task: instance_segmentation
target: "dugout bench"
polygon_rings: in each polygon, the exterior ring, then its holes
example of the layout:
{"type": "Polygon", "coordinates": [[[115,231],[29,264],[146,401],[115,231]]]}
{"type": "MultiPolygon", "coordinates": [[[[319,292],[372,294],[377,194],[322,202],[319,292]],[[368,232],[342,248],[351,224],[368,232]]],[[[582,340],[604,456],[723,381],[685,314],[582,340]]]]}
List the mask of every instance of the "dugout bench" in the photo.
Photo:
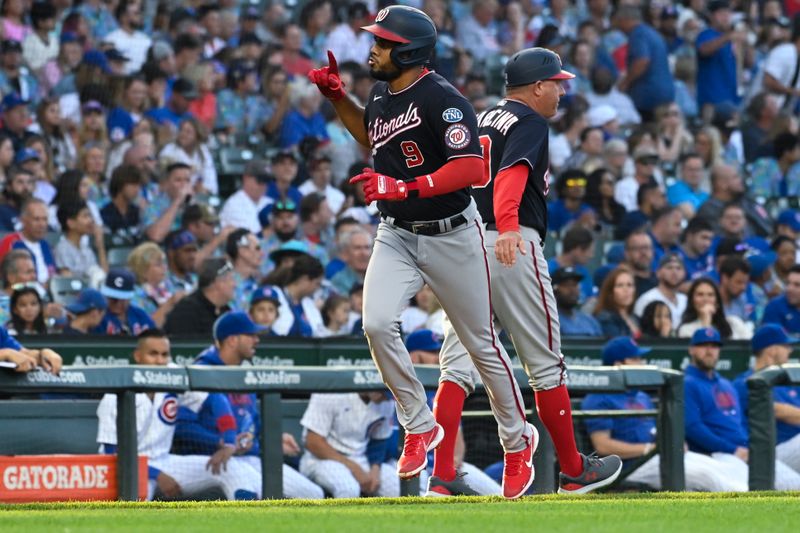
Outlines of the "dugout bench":
{"type": "MultiPolygon", "coordinates": [[[[274,429],[283,427],[282,394],[309,394],[315,392],[347,392],[383,389],[383,384],[375,368],[263,367],[160,367],[127,366],[123,367],[65,367],[57,377],[41,371],[25,374],[0,371],[0,394],[73,393],[116,393],[118,400],[118,475],[119,497],[123,500],[137,499],[137,442],[135,412],[135,392],[163,391],[180,393],[190,389],[214,392],[252,392],[259,396],[262,421],[261,448],[263,494],[265,498],[280,498],[282,494],[282,459],[281,432],[274,429]]],[[[623,392],[631,387],[658,393],[660,407],[657,419],[662,481],[665,490],[682,490],[684,486],[683,461],[683,376],[679,372],[648,367],[601,368],[578,367],[570,369],[570,389],[577,392],[623,392]]],[[[535,458],[538,471],[537,486],[549,493],[555,485],[555,472],[546,465],[552,465],[555,458],[548,438],[544,438],[535,458]]],[[[439,369],[434,366],[417,366],[417,373],[426,388],[433,389],[438,385],[439,369]]],[[[515,377],[523,387],[527,387],[527,377],[521,368],[515,368],[515,377]]],[[[92,430],[87,438],[94,438],[96,432],[92,430]]],[[[413,492],[413,488],[406,486],[405,493],[413,492]]]]}

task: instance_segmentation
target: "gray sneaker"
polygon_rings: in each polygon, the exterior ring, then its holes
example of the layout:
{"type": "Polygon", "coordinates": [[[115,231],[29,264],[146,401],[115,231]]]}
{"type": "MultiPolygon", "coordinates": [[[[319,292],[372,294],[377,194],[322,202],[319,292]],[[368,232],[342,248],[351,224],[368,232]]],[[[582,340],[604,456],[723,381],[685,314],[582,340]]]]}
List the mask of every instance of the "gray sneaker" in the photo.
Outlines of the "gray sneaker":
{"type": "Polygon", "coordinates": [[[426,497],[472,496],[479,496],[480,494],[470,487],[465,480],[467,473],[457,473],[455,478],[451,481],[445,481],[436,476],[430,476],[428,483],[428,488],[426,493],[426,497]]]}
{"type": "Polygon", "coordinates": [[[603,458],[598,458],[594,453],[588,456],[581,454],[583,461],[583,471],[580,476],[574,477],[568,476],[562,472],[559,475],[559,494],[585,494],[609,485],[617,479],[622,469],[622,460],[616,455],[610,455],[603,458]]]}

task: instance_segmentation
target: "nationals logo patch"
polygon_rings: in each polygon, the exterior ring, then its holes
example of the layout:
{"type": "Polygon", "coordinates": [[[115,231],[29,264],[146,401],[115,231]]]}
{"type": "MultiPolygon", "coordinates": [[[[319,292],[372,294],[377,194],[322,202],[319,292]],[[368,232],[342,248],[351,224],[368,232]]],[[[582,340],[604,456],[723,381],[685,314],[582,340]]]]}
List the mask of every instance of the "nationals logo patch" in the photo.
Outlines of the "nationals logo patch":
{"type": "Polygon", "coordinates": [[[176,397],[170,395],[165,398],[158,411],[158,417],[164,424],[172,425],[176,423],[178,411],[178,403],[176,397]]]}
{"type": "Polygon", "coordinates": [[[450,123],[455,123],[460,122],[463,118],[463,114],[461,110],[457,108],[448,108],[442,113],[442,117],[445,122],[450,123]]]}
{"type": "Polygon", "coordinates": [[[469,130],[464,124],[454,124],[449,126],[445,132],[445,142],[448,147],[455,150],[461,149],[467,146],[471,139],[469,130]]]}
{"type": "Polygon", "coordinates": [[[380,10],[375,19],[376,22],[380,22],[384,20],[389,13],[389,9],[387,8],[383,8],[385,9],[380,10]]]}

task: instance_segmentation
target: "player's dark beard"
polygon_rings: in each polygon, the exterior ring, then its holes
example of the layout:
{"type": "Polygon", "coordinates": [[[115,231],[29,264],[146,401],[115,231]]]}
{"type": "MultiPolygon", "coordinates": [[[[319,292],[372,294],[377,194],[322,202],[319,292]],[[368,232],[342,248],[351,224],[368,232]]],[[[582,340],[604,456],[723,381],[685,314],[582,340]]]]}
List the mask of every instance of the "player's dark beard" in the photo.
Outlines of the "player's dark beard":
{"type": "Polygon", "coordinates": [[[373,78],[380,81],[393,81],[401,75],[402,71],[395,66],[391,65],[391,70],[377,70],[373,68],[370,69],[370,73],[373,78]]]}

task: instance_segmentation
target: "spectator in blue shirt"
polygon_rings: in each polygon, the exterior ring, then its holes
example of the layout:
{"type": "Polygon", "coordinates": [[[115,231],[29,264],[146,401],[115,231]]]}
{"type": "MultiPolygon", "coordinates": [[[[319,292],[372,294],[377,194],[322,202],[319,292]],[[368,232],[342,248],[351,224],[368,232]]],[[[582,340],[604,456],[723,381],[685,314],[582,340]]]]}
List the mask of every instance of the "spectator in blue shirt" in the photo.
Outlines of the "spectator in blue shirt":
{"type": "Polygon", "coordinates": [[[712,0],[708,5],[709,21],[710,25],[697,36],[696,45],[698,58],[697,87],[698,106],[702,112],[704,106],[727,102],[735,104],[739,103],[737,76],[737,61],[734,53],[733,42],[741,46],[746,38],[745,32],[735,30],[731,23],[731,10],[727,0],[712,0]]]}
{"type": "Polygon", "coordinates": [[[135,336],[147,329],[155,328],[155,324],[148,314],[142,309],[130,303],[134,295],[135,277],[131,272],[123,269],[111,269],[108,274],[100,292],[107,300],[107,309],[101,322],[92,332],[96,334],[107,335],[124,335],[135,336]]]}
{"type": "Polygon", "coordinates": [[[704,176],[704,166],[702,157],[693,152],[683,156],[680,165],[680,179],[667,188],[667,199],[670,205],[678,207],[687,219],[691,219],[700,207],[709,197],[709,193],[700,189],[704,176]]]}
{"type": "MultiPolygon", "coordinates": [[[[747,428],[748,389],[745,380],[755,372],[772,365],[781,365],[786,364],[795,346],[800,340],[789,336],[783,328],[776,324],[765,324],[756,331],[751,341],[752,350],[756,358],[754,367],[741,374],[734,382],[742,410],[742,422],[747,428]]],[[[772,389],[776,422],[777,437],[776,458],[785,463],[795,471],[800,472],[800,386],[777,386],[772,389]]]]}
{"type": "Polygon", "coordinates": [[[329,140],[326,121],[319,109],[321,100],[320,95],[315,86],[308,83],[304,80],[296,82],[291,94],[292,102],[292,108],[284,119],[280,134],[280,147],[285,148],[292,148],[298,145],[305,137],[315,137],[320,140],[329,140]]]}
{"type": "MultiPolygon", "coordinates": [[[[685,412],[686,438],[691,450],[710,455],[735,470],[739,479],[749,479],[747,462],[749,457],[748,436],[742,421],[742,411],[736,391],[730,381],[722,377],[715,369],[723,341],[715,328],[701,328],[693,334],[688,351],[692,362],[685,370],[685,412]]],[[[800,488],[800,475],[780,461],[776,461],[775,486],[780,490],[789,490],[800,488]]]]}
{"type": "Polygon", "coordinates": [[[595,241],[593,233],[588,229],[579,225],[574,225],[567,230],[562,239],[562,250],[561,254],[548,260],[548,272],[554,272],[562,268],[569,267],[583,276],[580,286],[580,301],[584,302],[594,295],[595,291],[592,276],[586,266],[592,259],[595,253],[595,241]]]}
{"type": "MultiPolygon", "coordinates": [[[[661,489],[660,460],[658,453],[648,458],[651,453],[656,451],[656,426],[654,417],[630,418],[607,418],[593,417],[586,420],[586,427],[593,445],[599,455],[617,454],[630,464],[641,458],[646,458],[628,477],[628,481],[642,483],[656,489],[661,489]]],[[[687,491],[748,491],[748,481],[746,477],[737,477],[737,470],[706,455],[689,451],[684,454],[684,465],[687,491]]],[[[634,389],[624,393],[610,394],[588,394],[582,403],[582,410],[651,410],[656,408],[649,396],[643,391],[634,389]]],[[[644,358],[652,349],[638,346],[631,337],[617,337],[607,343],[602,351],[603,365],[610,366],[641,365],[645,362],[644,358]]]]}
{"type": "Polygon", "coordinates": [[[152,118],[160,125],[168,124],[175,128],[176,133],[181,122],[193,116],[189,111],[189,104],[200,96],[194,84],[190,80],[183,78],[178,78],[172,85],[172,93],[166,105],[161,107],[148,110],[145,115],[152,118]]]}
{"type": "Polygon", "coordinates": [[[552,283],[557,306],[562,336],[582,336],[601,337],[603,332],[599,322],[595,318],[580,310],[579,306],[580,294],[579,283],[586,277],[571,266],[555,270],[552,276],[552,283]]]}
{"type": "Polygon", "coordinates": [[[711,224],[704,219],[695,217],[690,220],[684,232],[681,244],[677,250],[683,259],[687,277],[686,284],[697,278],[708,276],[714,269],[714,257],[710,250],[713,237],[713,230],[711,224]]]}
{"type": "Polygon", "coordinates": [[[577,220],[587,227],[593,227],[596,222],[596,216],[593,209],[584,202],[587,180],[586,174],[582,170],[576,169],[568,169],[560,175],[556,184],[557,200],[549,202],[547,211],[548,219],[548,230],[558,232],[577,220]]]}
{"type": "Polygon", "coordinates": [[[34,350],[26,349],[12,336],[8,332],[4,327],[0,326],[0,362],[6,363],[18,372],[28,372],[40,367],[53,374],[58,375],[62,366],[62,360],[61,356],[52,350],[47,348],[34,350]]]}
{"type": "Polygon", "coordinates": [[[642,21],[642,15],[640,7],[632,5],[619,5],[612,18],[615,27],[628,36],[627,71],[618,85],[619,89],[629,93],[644,121],[653,118],[653,112],[659,105],[673,101],[675,92],[673,78],[669,68],[667,49],[665,42],[655,29],[642,21]]]}
{"type": "Polygon", "coordinates": [[[790,269],[787,282],[785,286],[785,293],[769,302],[764,310],[763,323],[771,323],[778,324],[791,333],[796,334],[800,334],[800,265],[795,265],[790,269]]]}

